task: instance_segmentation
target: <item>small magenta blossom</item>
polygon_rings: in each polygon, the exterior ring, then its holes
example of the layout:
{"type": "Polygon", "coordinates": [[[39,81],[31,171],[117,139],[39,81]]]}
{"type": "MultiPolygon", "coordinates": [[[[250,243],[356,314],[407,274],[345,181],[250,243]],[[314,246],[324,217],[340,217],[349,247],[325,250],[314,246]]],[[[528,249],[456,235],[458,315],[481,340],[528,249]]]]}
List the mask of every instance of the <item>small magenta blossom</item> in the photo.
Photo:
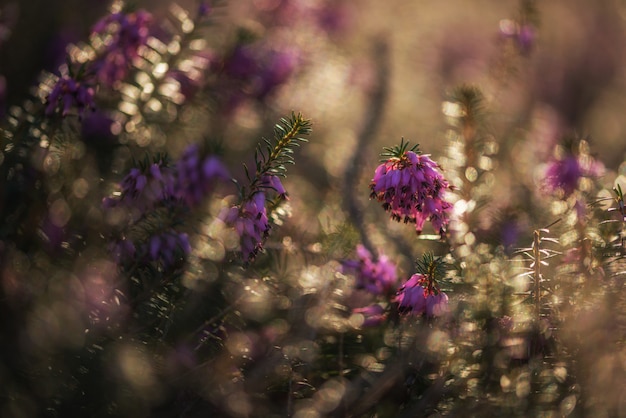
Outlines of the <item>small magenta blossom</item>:
{"type": "Polygon", "coordinates": [[[545,185],[549,192],[562,191],[565,197],[569,197],[578,188],[579,182],[583,177],[598,177],[603,173],[604,167],[601,163],[595,160],[590,156],[585,154],[577,156],[578,155],[570,154],[559,159],[555,159],[548,163],[545,175],[545,185]]]}
{"type": "Polygon", "coordinates": [[[80,117],[88,109],[95,110],[94,98],[95,92],[93,87],[87,83],[79,81],[68,75],[64,75],[59,78],[47,98],[47,105],[45,111],[47,115],[52,115],[60,106],[62,116],[67,116],[72,109],[76,109],[80,117]]]}
{"type": "Polygon", "coordinates": [[[412,150],[406,151],[408,143],[403,143],[395,149],[388,149],[389,153],[383,155],[392,157],[376,168],[370,187],[371,191],[370,197],[374,198],[383,203],[383,208],[390,213],[393,220],[414,223],[417,234],[421,233],[425,221],[429,220],[436,231],[443,234],[445,226],[449,223],[449,213],[452,209],[452,205],[444,199],[444,192],[451,187],[448,182],[439,171],[440,166],[426,155],[421,155],[412,150]]]}
{"type": "Polygon", "coordinates": [[[227,169],[217,156],[213,155],[202,155],[198,144],[191,144],[183,153],[176,165],[176,175],[174,187],[176,197],[183,200],[190,206],[195,206],[214,190],[219,181],[223,181],[229,179],[229,174],[227,169]]]}
{"type": "Polygon", "coordinates": [[[266,196],[262,191],[256,191],[248,201],[243,202],[241,206],[235,206],[226,211],[222,218],[226,224],[232,225],[240,237],[240,248],[244,261],[248,262],[253,261],[257,254],[262,250],[264,242],[268,235],[271,228],[269,222],[265,205],[266,201],[266,196]]]}
{"type": "Polygon", "coordinates": [[[389,293],[393,289],[397,282],[396,266],[391,262],[387,256],[381,255],[377,260],[373,260],[371,253],[362,245],[357,245],[357,260],[347,260],[342,262],[344,272],[353,272],[356,276],[356,287],[359,289],[364,289],[373,294],[378,295],[384,295],[389,293]]]}
{"type": "Polygon", "coordinates": [[[132,63],[139,55],[139,49],[146,44],[150,33],[150,25],[152,21],[151,14],[142,10],[128,14],[121,12],[111,14],[103,18],[93,26],[92,32],[105,36],[107,44],[99,59],[94,62],[94,70],[99,81],[109,86],[122,79],[127,75],[132,63]]]}
{"type": "Polygon", "coordinates": [[[448,296],[443,292],[438,289],[437,285],[424,274],[416,273],[399,289],[396,298],[398,305],[398,309],[400,313],[409,313],[415,315],[421,315],[425,314],[430,317],[437,316],[441,316],[447,312],[448,302],[448,296]]]}

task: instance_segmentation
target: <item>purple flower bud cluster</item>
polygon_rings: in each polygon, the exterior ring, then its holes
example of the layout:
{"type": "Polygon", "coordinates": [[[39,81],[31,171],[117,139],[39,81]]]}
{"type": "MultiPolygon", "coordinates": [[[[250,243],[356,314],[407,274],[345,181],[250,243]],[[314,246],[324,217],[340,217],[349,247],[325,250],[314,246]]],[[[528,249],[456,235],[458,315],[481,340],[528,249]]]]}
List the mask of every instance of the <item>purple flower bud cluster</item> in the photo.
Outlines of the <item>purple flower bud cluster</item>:
{"type": "Polygon", "coordinates": [[[218,87],[217,94],[224,97],[226,107],[231,110],[235,109],[242,103],[249,99],[262,101],[268,98],[282,85],[286,83],[301,64],[301,55],[299,50],[292,48],[269,48],[256,44],[237,45],[229,56],[225,57],[222,65],[224,77],[218,87]]]}
{"type": "Polygon", "coordinates": [[[76,108],[80,117],[88,109],[95,110],[94,99],[95,92],[93,87],[83,81],[79,81],[70,76],[64,75],[59,78],[47,98],[47,105],[45,111],[47,115],[52,115],[56,110],[59,105],[61,108],[62,117],[68,115],[71,109],[76,108]]]}
{"type": "Polygon", "coordinates": [[[140,248],[140,253],[144,255],[150,261],[162,263],[165,269],[175,264],[175,262],[190,254],[191,248],[187,233],[180,233],[174,230],[169,230],[152,236],[148,242],[143,244],[140,248]]]}
{"type": "Polygon", "coordinates": [[[435,283],[425,275],[417,273],[412,276],[398,291],[396,299],[400,313],[409,313],[415,315],[421,315],[426,314],[427,317],[441,316],[447,312],[448,304],[448,297],[444,292],[440,291],[435,283]]]}
{"type": "Polygon", "coordinates": [[[191,144],[183,153],[176,165],[176,176],[174,186],[174,196],[183,200],[190,206],[196,205],[204,199],[215,188],[217,181],[229,179],[229,175],[228,171],[222,162],[214,155],[203,156],[201,152],[198,144],[191,144]]]}
{"type": "Polygon", "coordinates": [[[584,177],[598,177],[603,173],[604,169],[603,164],[595,160],[590,156],[585,154],[578,156],[570,154],[562,158],[553,160],[549,162],[545,173],[545,185],[549,192],[563,191],[565,197],[569,197],[578,187],[580,179],[584,177]]]}
{"type": "Polygon", "coordinates": [[[362,245],[357,245],[357,254],[358,260],[347,260],[342,262],[344,272],[353,272],[356,276],[356,287],[359,289],[364,289],[375,295],[387,295],[393,289],[397,282],[396,266],[391,262],[387,256],[381,255],[376,261],[372,259],[370,252],[362,245]]]}
{"type": "Polygon", "coordinates": [[[129,173],[125,176],[120,185],[121,189],[119,197],[109,198],[105,198],[103,203],[104,207],[116,207],[121,206],[137,208],[142,212],[155,207],[158,203],[167,199],[172,196],[174,187],[174,170],[162,159],[143,168],[132,168],[129,173]]]}
{"type": "Polygon", "coordinates": [[[111,14],[98,21],[92,28],[92,32],[105,36],[107,44],[99,59],[94,64],[95,75],[101,82],[107,85],[112,85],[126,76],[132,63],[138,56],[138,52],[141,46],[145,45],[150,33],[151,14],[142,10],[128,14],[120,12],[111,14]]]}
{"type": "Polygon", "coordinates": [[[160,263],[166,269],[174,265],[188,255],[191,250],[189,239],[187,234],[178,232],[172,229],[169,229],[156,234],[152,235],[148,241],[137,246],[129,239],[125,238],[113,243],[110,247],[110,251],[114,259],[118,264],[127,265],[133,263],[140,263],[153,262],[160,263]]]}
{"type": "Polygon", "coordinates": [[[443,233],[445,227],[449,221],[449,213],[453,206],[444,199],[445,190],[450,188],[449,183],[438,170],[439,165],[426,155],[421,155],[411,151],[406,151],[400,158],[393,157],[377,167],[370,186],[371,192],[370,197],[374,198],[383,203],[383,208],[390,213],[393,220],[415,223],[415,227],[418,234],[422,231],[425,221],[429,220],[436,231],[443,233]]]}
{"type": "Polygon", "coordinates": [[[251,198],[244,202],[239,206],[232,207],[226,211],[222,218],[226,224],[233,226],[240,237],[241,249],[242,255],[245,262],[253,261],[256,256],[262,249],[263,243],[269,234],[270,226],[267,214],[265,193],[258,191],[253,194],[251,198]]]}

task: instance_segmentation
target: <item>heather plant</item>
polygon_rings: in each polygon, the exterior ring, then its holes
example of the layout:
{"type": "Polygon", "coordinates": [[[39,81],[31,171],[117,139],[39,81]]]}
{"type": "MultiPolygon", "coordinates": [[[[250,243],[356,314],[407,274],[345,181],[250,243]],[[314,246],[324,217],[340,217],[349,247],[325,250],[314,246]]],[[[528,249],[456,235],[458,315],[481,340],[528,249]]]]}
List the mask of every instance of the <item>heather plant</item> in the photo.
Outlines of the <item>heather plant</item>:
{"type": "MultiPolygon", "coordinates": [[[[625,167],[599,161],[592,136],[579,135],[569,112],[560,119],[537,104],[515,102],[505,91],[511,87],[518,97],[531,97],[525,78],[542,46],[541,5],[525,0],[514,17],[503,16],[490,29],[494,48],[482,78],[445,86],[436,140],[428,140],[425,126],[383,122],[392,97],[393,39],[374,38],[368,60],[358,61],[349,73],[351,44],[341,42],[357,13],[348,2],[244,1],[169,4],[167,11],[116,1],[90,27],[89,37],[66,47],[62,65],[41,73],[29,96],[9,106],[0,126],[0,339],[1,416],[44,416],[407,417],[420,416],[621,416],[625,376],[622,347],[626,332],[624,285],[625,167]],[[348,91],[362,99],[357,105],[339,95],[348,91]],[[335,111],[338,119],[327,126],[319,122],[335,111]],[[359,128],[349,127],[356,117],[364,121],[359,128]],[[320,86],[317,76],[330,74],[320,86]]],[[[12,28],[0,8],[0,51],[12,28]]],[[[0,106],[4,106],[4,78],[0,74],[0,106]]],[[[427,112],[424,102],[411,111],[427,112]]]]}

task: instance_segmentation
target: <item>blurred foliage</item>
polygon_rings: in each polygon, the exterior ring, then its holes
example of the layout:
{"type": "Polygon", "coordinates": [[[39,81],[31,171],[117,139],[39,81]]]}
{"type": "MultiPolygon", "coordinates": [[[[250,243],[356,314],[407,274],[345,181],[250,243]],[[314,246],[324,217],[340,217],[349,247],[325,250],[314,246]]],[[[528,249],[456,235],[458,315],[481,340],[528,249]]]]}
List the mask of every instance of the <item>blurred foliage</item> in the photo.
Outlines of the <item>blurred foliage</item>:
{"type": "MultiPolygon", "coordinates": [[[[0,383],[0,417],[120,416],[341,417],[494,416],[624,416],[626,313],[624,243],[626,168],[623,144],[625,5],[612,1],[455,1],[436,4],[417,2],[258,0],[155,2],[88,1],[20,2],[10,0],[0,3],[0,383]],[[436,162],[451,187],[444,196],[451,205],[449,228],[442,234],[427,225],[420,236],[410,226],[394,222],[367,196],[380,151],[391,151],[402,137],[396,158],[404,158],[408,141],[436,162]],[[399,296],[415,273],[436,276],[437,293],[446,294],[445,309],[399,310],[399,296]],[[391,264],[397,268],[397,291],[375,293],[361,285],[360,272],[391,264]]],[[[396,175],[395,189],[382,197],[408,193],[396,175]]]]}

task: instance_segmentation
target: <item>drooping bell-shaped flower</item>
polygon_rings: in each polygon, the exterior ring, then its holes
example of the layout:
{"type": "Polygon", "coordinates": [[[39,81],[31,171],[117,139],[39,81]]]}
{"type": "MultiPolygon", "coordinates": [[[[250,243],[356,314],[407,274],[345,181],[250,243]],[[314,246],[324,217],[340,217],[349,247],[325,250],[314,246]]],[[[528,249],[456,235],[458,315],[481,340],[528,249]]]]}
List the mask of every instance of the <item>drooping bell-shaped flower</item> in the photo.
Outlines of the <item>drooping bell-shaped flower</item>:
{"type": "Polygon", "coordinates": [[[425,254],[422,260],[417,262],[418,273],[412,275],[400,288],[397,293],[395,301],[398,305],[398,310],[401,314],[424,315],[431,317],[438,317],[444,315],[448,309],[448,296],[440,289],[438,281],[445,271],[445,263],[439,258],[435,258],[429,254],[425,254]]]}
{"type": "Polygon", "coordinates": [[[370,197],[375,198],[382,203],[383,208],[390,213],[393,220],[414,223],[417,233],[421,233],[425,222],[430,221],[437,232],[443,233],[449,221],[449,213],[452,209],[452,205],[445,200],[445,191],[451,187],[448,182],[439,171],[440,166],[426,155],[417,154],[415,146],[412,150],[406,151],[408,143],[402,142],[400,146],[393,149],[382,155],[390,157],[375,169],[375,173],[370,185],[371,192],[370,197]]]}

